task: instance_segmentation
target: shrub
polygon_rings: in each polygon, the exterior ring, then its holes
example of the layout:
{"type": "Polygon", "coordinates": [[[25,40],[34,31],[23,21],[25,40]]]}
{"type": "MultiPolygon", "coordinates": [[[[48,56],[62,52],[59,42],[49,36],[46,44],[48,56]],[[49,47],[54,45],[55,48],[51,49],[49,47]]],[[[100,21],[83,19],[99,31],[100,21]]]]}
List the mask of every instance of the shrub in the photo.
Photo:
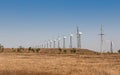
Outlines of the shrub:
{"type": "Polygon", "coordinates": [[[64,53],[67,53],[67,50],[63,50],[64,53]]]}
{"type": "Polygon", "coordinates": [[[18,47],[17,52],[20,52],[25,49],[21,46],[19,46],[19,49],[18,47]]]}
{"type": "Polygon", "coordinates": [[[17,47],[17,52],[21,52],[22,51],[18,48],[17,47]]]}
{"type": "Polygon", "coordinates": [[[120,53],[120,49],[119,48],[118,53],[120,53]]]}
{"type": "Polygon", "coordinates": [[[16,51],[13,47],[12,50],[13,52],[17,52],[16,51]]]}
{"type": "Polygon", "coordinates": [[[62,49],[61,48],[58,49],[59,51],[60,54],[62,51],[62,49]]]}
{"type": "Polygon", "coordinates": [[[74,47],[71,51],[71,53],[76,53],[76,49],[74,47]]]}
{"type": "Polygon", "coordinates": [[[33,52],[35,52],[33,48],[30,50],[33,52]]]}
{"type": "Polygon", "coordinates": [[[29,52],[32,51],[32,47],[29,47],[28,50],[29,52]]]}
{"type": "Polygon", "coordinates": [[[73,49],[73,53],[76,53],[76,49],[74,47],[73,49]]]}
{"type": "Polygon", "coordinates": [[[37,48],[36,50],[37,54],[40,50],[40,48],[37,48]]]}

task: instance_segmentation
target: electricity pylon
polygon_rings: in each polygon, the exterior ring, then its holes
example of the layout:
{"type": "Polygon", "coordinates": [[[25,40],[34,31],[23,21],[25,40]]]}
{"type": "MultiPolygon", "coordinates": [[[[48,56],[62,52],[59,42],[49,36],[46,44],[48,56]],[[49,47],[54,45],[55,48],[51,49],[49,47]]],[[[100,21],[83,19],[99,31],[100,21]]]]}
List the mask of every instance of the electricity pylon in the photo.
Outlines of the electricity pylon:
{"type": "Polygon", "coordinates": [[[99,34],[100,36],[100,43],[101,41],[100,46],[100,51],[102,54],[103,50],[103,35],[104,37],[103,30],[103,26],[101,24],[101,30],[100,28],[101,33],[99,34]]]}

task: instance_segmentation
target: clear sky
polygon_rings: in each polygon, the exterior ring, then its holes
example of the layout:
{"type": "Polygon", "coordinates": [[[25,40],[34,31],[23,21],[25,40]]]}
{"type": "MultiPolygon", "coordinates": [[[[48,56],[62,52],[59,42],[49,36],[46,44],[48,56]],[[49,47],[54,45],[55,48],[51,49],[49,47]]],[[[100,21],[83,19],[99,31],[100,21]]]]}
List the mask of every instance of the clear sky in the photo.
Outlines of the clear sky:
{"type": "MultiPolygon", "coordinates": [[[[58,36],[63,37],[63,35],[69,36],[70,32],[74,34],[74,47],[76,47],[76,26],[79,26],[80,31],[83,32],[82,39],[82,47],[99,51],[100,37],[98,34],[100,33],[100,25],[103,24],[104,32],[105,36],[104,37],[104,49],[105,51],[109,51],[110,40],[114,42],[114,50],[117,51],[120,47],[120,33],[119,35],[120,29],[120,0],[0,0],[0,43],[4,45],[6,47],[17,47],[21,45],[22,46],[26,47],[31,46],[35,46],[40,44],[46,40],[54,39],[58,37],[58,36]]],[[[68,42],[68,37],[67,39],[68,42]]]]}

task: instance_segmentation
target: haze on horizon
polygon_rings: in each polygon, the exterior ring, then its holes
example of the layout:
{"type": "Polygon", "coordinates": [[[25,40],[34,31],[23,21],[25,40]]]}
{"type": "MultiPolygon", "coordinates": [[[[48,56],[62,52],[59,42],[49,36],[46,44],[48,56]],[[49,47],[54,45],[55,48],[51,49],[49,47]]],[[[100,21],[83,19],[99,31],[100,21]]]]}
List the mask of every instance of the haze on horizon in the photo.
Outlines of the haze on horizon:
{"type": "Polygon", "coordinates": [[[100,36],[97,34],[100,34],[100,28],[101,24],[103,24],[104,34],[105,34],[104,39],[104,49],[105,51],[109,51],[110,45],[110,41],[113,41],[113,45],[114,51],[116,51],[120,48],[119,43],[120,45],[120,34],[119,36],[120,28],[120,4],[120,0],[0,0],[0,43],[2,44],[6,47],[16,47],[20,46],[27,47],[31,46],[34,47],[44,42],[44,41],[56,39],[59,35],[62,38],[64,35],[67,36],[67,47],[69,46],[68,37],[71,33],[75,35],[73,36],[74,42],[74,47],[76,47],[76,27],[79,26],[80,31],[83,33],[82,38],[82,48],[85,48],[94,50],[99,51],[100,41],[100,36]]]}

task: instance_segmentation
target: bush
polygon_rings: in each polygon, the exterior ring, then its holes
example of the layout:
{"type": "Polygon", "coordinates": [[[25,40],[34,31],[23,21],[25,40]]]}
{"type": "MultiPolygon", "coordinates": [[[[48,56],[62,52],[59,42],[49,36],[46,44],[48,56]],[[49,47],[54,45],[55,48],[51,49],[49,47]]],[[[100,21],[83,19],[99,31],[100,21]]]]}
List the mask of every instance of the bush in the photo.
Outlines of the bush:
{"type": "Polygon", "coordinates": [[[76,53],[76,49],[74,47],[71,51],[71,53],[76,53]]]}
{"type": "Polygon", "coordinates": [[[63,50],[64,53],[67,53],[67,50],[63,50]]]}
{"type": "Polygon", "coordinates": [[[37,53],[40,52],[40,48],[37,48],[36,51],[37,53]]]}
{"type": "Polygon", "coordinates": [[[73,49],[73,53],[76,53],[76,49],[74,47],[73,49]]]}
{"type": "Polygon", "coordinates": [[[36,51],[32,48],[31,51],[34,52],[36,51]]]}
{"type": "Polygon", "coordinates": [[[19,49],[18,47],[17,52],[20,52],[25,49],[21,46],[19,46],[19,49]]]}
{"type": "Polygon", "coordinates": [[[17,52],[21,52],[21,51],[18,47],[17,52]]]}
{"type": "Polygon", "coordinates": [[[29,47],[28,50],[29,52],[32,51],[32,47],[29,47]]]}
{"type": "Polygon", "coordinates": [[[40,48],[35,48],[29,47],[28,50],[30,52],[38,52],[36,53],[40,52],[40,48]]]}
{"type": "Polygon", "coordinates": [[[16,51],[13,47],[12,50],[13,52],[17,52],[16,51]]]}
{"type": "Polygon", "coordinates": [[[60,54],[62,51],[62,49],[61,48],[58,49],[59,51],[60,54]]]}
{"type": "Polygon", "coordinates": [[[118,53],[120,53],[120,49],[119,48],[118,53]]]}

